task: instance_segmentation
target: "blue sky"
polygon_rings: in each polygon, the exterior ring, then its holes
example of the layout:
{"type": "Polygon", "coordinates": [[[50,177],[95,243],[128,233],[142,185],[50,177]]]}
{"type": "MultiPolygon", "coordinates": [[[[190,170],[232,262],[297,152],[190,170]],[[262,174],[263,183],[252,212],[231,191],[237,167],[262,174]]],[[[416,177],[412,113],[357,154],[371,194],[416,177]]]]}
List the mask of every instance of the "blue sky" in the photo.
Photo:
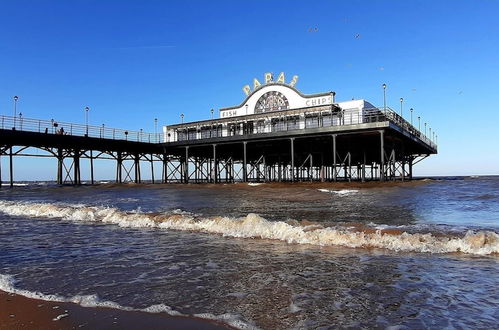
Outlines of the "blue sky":
{"type": "MultiPolygon", "coordinates": [[[[239,104],[244,97],[241,87],[268,72],[285,72],[287,76],[300,75],[297,88],[305,94],[334,90],[338,101],[362,98],[379,105],[383,103],[381,84],[387,83],[388,105],[398,110],[400,97],[405,98],[404,109],[411,108],[438,133],[439,155],[430,157],[415,167],[415,175],[499,174],[498,134],[499,46],[498,1],[262,1],[2,1],[0,5],[0,114],[12,115],[12,96],[19,95],[19,109],[25,117],[84,123],[84,106],[91,106],[90,123],[110,127],[154,131],[154,117],[163,125],[178,122],[180,113],[184,113],[186,121],[210,118],[209,109],[239,104]]],[[[33,162],[16,160],[16,179],[55,176],[55,163],[33,167],[33,162]]],[[[112,166],[106,165],[102,175],[112,178],[112,166]]]]}

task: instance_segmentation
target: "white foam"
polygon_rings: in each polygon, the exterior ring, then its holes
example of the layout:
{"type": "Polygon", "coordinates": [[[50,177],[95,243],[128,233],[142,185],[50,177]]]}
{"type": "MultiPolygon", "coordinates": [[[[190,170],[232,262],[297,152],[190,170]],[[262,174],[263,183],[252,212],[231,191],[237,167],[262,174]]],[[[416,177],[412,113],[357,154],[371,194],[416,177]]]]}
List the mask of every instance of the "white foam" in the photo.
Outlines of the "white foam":
{"type": "Polygon", "coordinates": [[[263,183],[248,183],[248,186],[259,186],[265,184],[263,183]]]}
{"type": "Polygon", "coordinates": [[[59,205],[47,203],[0,201],[0,211],[15,216],[25,216],[37,218],[56,218],[73,221],[98,222],[113,224],[123,227],[142,228],[156,228],[187,231],[194,231],[218,234],[229,237],[273,239],[295,244],[309,244],[323,246],[331,246],[335,245],[356,248],[381,248],[397,251],[407,251],[437,253],[445,253],[458,252],[483,255],[499,253],[499,236],[495,231],[479,230],[469,230],[464,234],[452,233],[451,237],[436,236],[431,233],[410,233],[404,232],[399,235],[384,233],[379,228],[372,232],[365,232],[342,226],[325,228],[319,225],[311,226],[301,226],[279,221],[269,221],[255,214],[249,214],[242,218],[222,217],[202,217],[184,212],[157,213],[125,212],[115,208],[80,205],[59,205]]]}
{"type": "MultiPolygon", "coordinates": [[[[57,295],[49,295],[38,292],[20,289],[15,287],[15,280],[13,276],[4,274],[0,274],[0,290],[33,299],[62,303],[66,302],[75,303],[83,307],[104,307],[129,311],[136,311],[152,313],[165,313],[172,316],[180,316],[189,317],[191,315],[183,314],[164,304],[159,304],[140,309],[124,306],[111,301],[101,301],[97,295],[78,295],[71,297],[64,297],[57,295]]],[[[223,322],[233,327],[241,329],[254,329],[255,327],[240,318],[240,316],[226,313],[227,314],[216,315],[207,313],[192,315],[196,317],[223,322]]],[[[66,313],[62,313],[52,320],[57,321],[69,315],[66,313]]]]}
{"type": "Polygon", "coordinates": [[[318,189],[318,191],[322,192],[335,194],[339,196],[345,196],[355,194],[359,192],[358,190],[350,189],[335,190],[325,189],[318,189]]]}

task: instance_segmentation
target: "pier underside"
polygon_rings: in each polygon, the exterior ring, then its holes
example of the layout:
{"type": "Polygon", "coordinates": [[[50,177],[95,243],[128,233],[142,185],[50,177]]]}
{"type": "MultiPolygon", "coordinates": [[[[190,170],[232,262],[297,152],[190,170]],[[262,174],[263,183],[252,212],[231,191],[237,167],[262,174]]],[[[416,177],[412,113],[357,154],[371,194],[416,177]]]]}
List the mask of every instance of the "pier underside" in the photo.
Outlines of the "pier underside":
{"type": "MultiPolygon", "coordinates": [[[[411,180],[413,175],[413,165],[437,151],[434,145],[428,143],[414,132],[402,129],[389,121],[365,124],[257,134],[247,134],[163,143],[119,140],[103,137],[74,136],[12,130],[0,130],[0,158],[8,157],[10,186],[13,186],[14,178],[13,158],[17,156],[52,157],[57,159],[56,183],[81,185],[81,159],[89,160],[90,183],[94,183],[94,159],[108,159],[116,162],[115,182],[146,182],[141,174],[141,163],[146,163],[150,168],[150,183],[208,183],[326,181],[411,180]],[[44,154],[27,152],[32,148],[42,150],[44,154]],[[158,164],[161,175],[155,175],[154,164],[158,164]]],[[[2,179],[2,169],[0,164],[0,184],[2,179]]]]}
{"type": "Polygon", "coordinates": [[[412,169],[414,164],[436,151],[420,141],[388,125],[386,128],[355,130],[344,132],[322,132],[311,134],[277,136],[234,136],[232,141],[182,141],[169,146],[165,175],[168,182],[198,183],[203,182],[255,182],[332,181],[404,180],[412,179],[413,173],[412,169]]]}

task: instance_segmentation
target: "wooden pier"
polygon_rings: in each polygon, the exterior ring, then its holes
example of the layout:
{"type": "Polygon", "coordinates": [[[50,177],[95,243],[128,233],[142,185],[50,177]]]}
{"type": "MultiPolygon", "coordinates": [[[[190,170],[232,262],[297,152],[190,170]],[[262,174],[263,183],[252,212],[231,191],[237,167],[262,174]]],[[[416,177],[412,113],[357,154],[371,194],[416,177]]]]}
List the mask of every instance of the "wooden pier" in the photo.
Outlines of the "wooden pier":
{"type": "MultiPolygon", "coordinates": [[[[0,131],[0,157],[9,157],[9,185],[14,186],[14,157],[24,156],[37,157],[53,157],[57,159],[56,180],[58,184],[81,185],[81,160],[86,159],[90,165],[90,183],[94,184],[94,159],[104,159],[116,161],[115,183],[143,182],[140,163],[147,162],[151,167],[150,183],[201,183],[331,181],[410,180],[413,176],[413,165],[437,151],[436,143],[390,109],[371,111],[357,120],[349,119],[333,105],[293,110],[307,118],[315,118],[300,127],[268,120],[269,128],[258,131],[252,126],[267,114],[256,114],[229,119],[216,119],[200,122],[174,125],[165,128],[165,133],[148,133],[51,121],[1,116],[0,131]],[[213,132],[224,125],[228,127],[234,123],[241,129],[225,136],[217,133],[200,136],[201,127],[211,127],[213,132]],[[167,142],[167,128],[185,132],[184,139],[167,142]],[[157,161],[161,163],[161,176],[155,176],[154,165],[157,161]],[[197,126],[195,138],[189,139],[189,130],[197,126]],[[28,152],[34,148],[43,150],[45,154],[35,154],[28,152]]],[[[295,114],[287,112],[274,112],[274,118],[281,118],[283,123],[295,114]]],[[[0,181],[6,171],[0,167],[0,181]]]]}

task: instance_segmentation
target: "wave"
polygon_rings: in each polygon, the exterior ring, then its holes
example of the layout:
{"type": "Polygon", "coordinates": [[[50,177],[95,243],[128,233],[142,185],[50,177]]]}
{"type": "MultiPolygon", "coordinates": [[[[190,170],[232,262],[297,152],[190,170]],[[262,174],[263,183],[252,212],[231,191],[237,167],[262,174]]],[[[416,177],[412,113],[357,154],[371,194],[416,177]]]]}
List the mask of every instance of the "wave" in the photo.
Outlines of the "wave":
{"type": "Polygon", "coordinates": [[[335,190],[323,189],[318,189],[318,191],[322,192],[335,194],[339,196],[346,196],[358,193],[358,190],[350,189],[335,190]]]}
{"type": "MultiPolygon", "coordinates": [[[[103,307],[123,310],[126,311],[135,311],[151,313],[165,313],[171,316],[196,317],[218,321],[239,329],[256,329],[252,325],[241,320],[239,316],[231,314],[214,315],[210,313],[206,313],[190,315],[184,314],[174,310],[173,308],[164,304],[160,304],[152,305],[148,307],[139,309],[127,306],[123,306],[115,302],[102,300],[96,295],[78,295],[70,297],[65,297],[58,295],[39,293],[41,292],[20,289],[15,286],[16,280],[12,275],[0,274],[0,290],[29,298],[53,302],[68,303],[74,303],[84,307],[103,307]]],[[[67,314],[60,314],[54,321],[58,318],[64,318],[67,314]]]]}
{"type": "Polygon", "coordinates": [[[255,238],[277,240],[295,244],[308,244],[320,246],[341,246],[355,248],[379,248],[397,251],[406,251],[430,253],[448,253],[459,252],[469,254],[487,255],[499,253],[499,233],[487,230],[469,230],[463,234],[454,233],[438,234],[388,230],[363,226],[338,226],[326,227],[320,223],[316,223],[292,221],[287,222],[279,221],[269,221],[258,215],[251,213],[244,217],[239,218],[218,216],[212,217],[203,217],[179,210],[162,213],[125,212],[116,208],[99,206],[91,206],[80,204],[59,204],[26,202],[0,201],[0,212],[14,216],[20,216],[38,218],[53,218],[73,221],[98,222],[133,228],[154,228],[219,234],[227,237],[244,238],[255,238]]]}

